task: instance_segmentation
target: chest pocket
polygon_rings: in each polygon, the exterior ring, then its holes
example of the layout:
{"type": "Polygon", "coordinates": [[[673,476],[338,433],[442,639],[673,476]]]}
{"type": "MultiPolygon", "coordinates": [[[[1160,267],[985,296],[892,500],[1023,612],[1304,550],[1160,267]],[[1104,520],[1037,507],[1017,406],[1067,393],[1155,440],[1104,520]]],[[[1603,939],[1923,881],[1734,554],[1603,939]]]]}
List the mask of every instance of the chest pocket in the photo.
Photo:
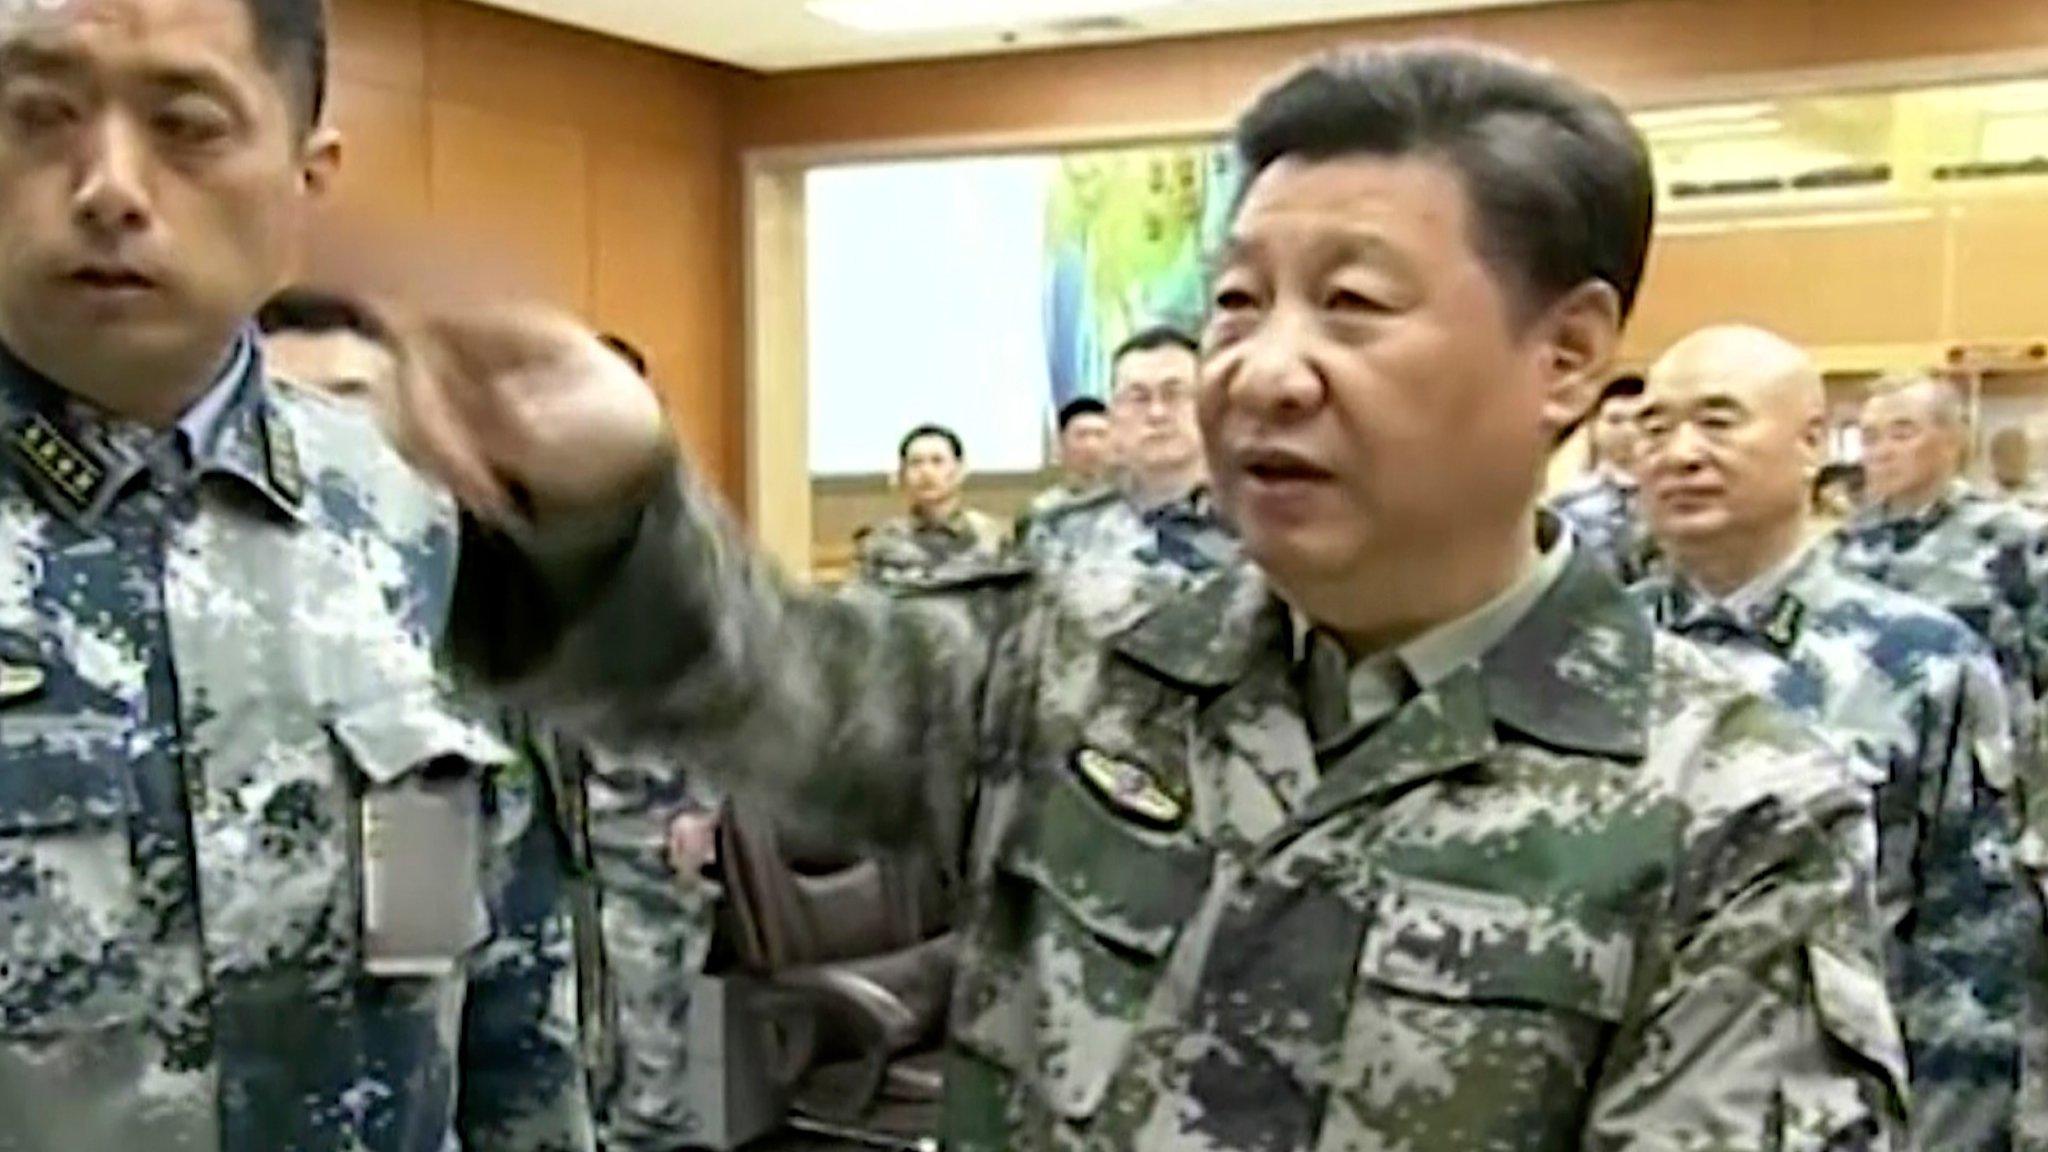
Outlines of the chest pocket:
{"type": "Polygon", "coordinates": [[[353,769],[355,802],[351,857],[360,900],[358,924],[362,963],[368,974],[386,976],[432,976],[446,971],[488,936],[491,927],[484,896],[486,779],[514,759],[503,743],[474,724],[449,713],[430,695],[411,695],[352,710],[332,721],[331,734],[353,769]]]}
{"type": "Polygon", "coordinates": [[[0,631],[0,1038],[48,1038],[138,1020],[144,1009],[139,967],[138,916],[130,826],[135,804],[125,771],[131,727],[117,700],[84,684],[32,635],[0,631]]]}
{"type": "Polygon", "coordinates": [[[1575,1145],[1590,1090],[1588,1080],[1626,1007],[1634,950],[1625,918],[1599,919],[1557,911],[1508,895],[1401,876],[1386,876],[1371,901],[1329,1105],[1315,1148],[1328,1150],[1399,1145],[1425,1130],[1440,1147],[1549,1148],[1575,1145]]]}
{"type": "Polygon", "coordinates": [[[1055,1112],[1074,1121],[1094,1114],[1119,1068],[1181,928],[1196,912],[1209,882],[1212,854],[1185,832],[1158,827],[1117,809],[1070,764],[1047,768],[995,861],[989,914],[980,918],[973,964],[959,997],[955,1036],[965,1048],[995,1063],[1055,1112]]]}

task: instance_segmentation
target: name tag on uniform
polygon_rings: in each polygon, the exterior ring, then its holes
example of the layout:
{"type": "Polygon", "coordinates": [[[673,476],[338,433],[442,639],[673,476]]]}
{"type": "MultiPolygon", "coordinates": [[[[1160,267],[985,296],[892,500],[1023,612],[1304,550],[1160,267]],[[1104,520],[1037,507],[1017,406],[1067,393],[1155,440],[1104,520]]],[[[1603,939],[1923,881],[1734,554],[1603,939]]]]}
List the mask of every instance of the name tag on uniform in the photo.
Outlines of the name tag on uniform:
{"type": "Polygon", "coordinates": [[[362,879],[364,968],[370,975],[395,978],[443,976],[454,971],[479,937],[481,812],[477,789],[469,782],[372,789],[361,801],[362,879]]]}

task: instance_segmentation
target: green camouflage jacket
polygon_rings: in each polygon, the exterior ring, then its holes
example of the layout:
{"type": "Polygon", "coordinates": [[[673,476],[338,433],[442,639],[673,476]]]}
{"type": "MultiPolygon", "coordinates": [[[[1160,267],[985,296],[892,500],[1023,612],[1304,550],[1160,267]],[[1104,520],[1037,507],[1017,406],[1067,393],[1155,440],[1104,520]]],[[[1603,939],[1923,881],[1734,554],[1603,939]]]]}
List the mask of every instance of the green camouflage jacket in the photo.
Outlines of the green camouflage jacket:
{"type": "Polygon", "coordinates": [[[533,706],[608,737],[690,747],[694,760],[874,843],[918,842],[954,862],[971,894],[951,1030],[946,1139],[960,1150],[1758,1149],[1893,1149],[1899,1142],[1906,1065],[1884,982],[1868,788],[1838,756],[1683,640],[1661,636],[1615,584],[1580,560],[1489,655],[1408,703],[1345,757],[1319,772],[1300,708],[1290,616],[1255,569],[1240,565],[1169,596],[1143,570],[989,574],[931,596],[815,595],[782,582],[687,478],[658,494],[619,553],[593,569],[536,571],[507,540],[480,537],[466,554],[452,632],[459,661],[533,706]]]}

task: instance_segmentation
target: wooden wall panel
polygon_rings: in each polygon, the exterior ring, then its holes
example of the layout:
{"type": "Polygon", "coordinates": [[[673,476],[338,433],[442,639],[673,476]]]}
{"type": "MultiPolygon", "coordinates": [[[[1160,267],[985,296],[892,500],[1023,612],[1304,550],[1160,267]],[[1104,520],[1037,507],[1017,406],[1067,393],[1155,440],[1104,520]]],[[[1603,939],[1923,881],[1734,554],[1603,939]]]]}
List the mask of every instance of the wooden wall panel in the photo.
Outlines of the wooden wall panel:
{"type": "Polygon", "coordinates": [[[333,87],[330,121],[343,132],[343,167],[333,192],[335,207],[343,211],[361,211],[402,220],[423,220],[430,212],[427,111],[416,96],[375,85],[344,81],[333,87]]]}
{"type": "Polygon", "coordinates": [[[335,123],[346,133],[347,155],[331,213],[379,215],[459,243],[487,237],[485,257],[524,271],[533,290],[641,343],[678,426],[706,472],[737,501],[744,487],[738,167],[730,136],[730,108],[741,74],[722,67],[456,0],[334,0],[335,123]]]}
{"type": "Polygon", "coordinates": [[[735,242],[736,211],[726,180],[668,149],[627,140],[594,140],[591,158],[592,267],[595,275],[590,313],[600,325],[627,338],[649,355],[678,432],[701,465],[716,475],[736,474],[742,447],[727,434],[739,426],[741,405],[733,388],[696,386],[693,382],[735,380],[738,363],[726,334],[704,320],[726,315],[738,307],[736,277],[704,263],[702,253],[722,251],[735,242]]]}
{"type": "Polygon", "coordinates": [[[1671,235],[1657,241],[1626,347],[1631,359],[1650,359],[1679,338],[1702,326],[1731,322],[1758,323],[1809,345],[1844,347],[1934,343],[1944,338],[1945,224],[1940,217],[1919,220],[1671,235]]]}
{"type": "Polygon", "coordinates": [[[383,87],[416,94],[426,87],[425,13],[427,0],[340,0],[331,7],[331,70],[339,80],[383,87]]]}
{"type": "Polygon", "coordinates": [[[551,301],[587,314],[592,280],[585,139],[572,128],[524,120],[463,105],[435,101],[429,107],[430,189],[435,219],[461,236],[484,239],[514,266],[536,277],[535,284],[551,301]]]}
{"type": "Polygon", "coordinates": [[[1977,342],[2032,342],[2048,340],[2048,196],[2025,200],[1973,203],[1959,210],[1956,222],[1955,339],[1977,342]]]}
{"type": "Polygon", "coordinates": [[[1950,0],[1936,11],[1921,0],[1614,0],[1534,7],[984,59],[840,69],[756,79],[739,108],[739,140],[744,147],[800,147],[890,141],[1138,132],[1225,125],[1262,82],[1304,55],[1347,42],[1435,36],[1473,37],[1543,56],[1634,101],[1668,100],[1793,72],[2010,54],[2048,47],[2048,5],[2038,0],[1950,0]]]}

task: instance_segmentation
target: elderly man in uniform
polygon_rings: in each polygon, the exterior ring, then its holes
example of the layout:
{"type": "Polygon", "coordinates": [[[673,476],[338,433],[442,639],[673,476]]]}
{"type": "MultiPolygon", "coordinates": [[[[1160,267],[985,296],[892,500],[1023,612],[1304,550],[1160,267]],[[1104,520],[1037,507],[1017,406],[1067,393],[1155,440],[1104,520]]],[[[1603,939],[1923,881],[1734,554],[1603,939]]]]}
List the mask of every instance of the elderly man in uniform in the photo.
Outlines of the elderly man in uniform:
{"type": "Polygon", "coordinates": [[[1212,477],[1250,559],[1195,583],[1018,567],[910,596],[818,594],[787,583],[749,547],[669,445],[654,400],[572,323],[512,309],[440,331],[468,371],[414,379],[406,394],[408,442],[478,515],[456,603],[456,650],[468,666],[535,705],[618,738],[687,743],[718,769],[849,836],[934,846],[960,871],[966,944],[950,1027],[947,1139],[953,1149],[1890,1149],[1899,1143],[1906,1069],[1885,986],[1868,787],[1843,759],[1685,640],[1666,636],[1536,506],[1554,437],[1591,405],[1633,301],[1650,235],[1654,183],[1644,144],[1611,100],[1531,64],[1457,45],[1353,51],[1300,70],[1254,104],[1235,135],[1249,181],[1215,277],[1198,401],[1212,477]]]}
{"type": "MultiPolygon", "coordinates": [[[[1867,498],[1865,508],[1842,529],[1838,560],[1845,568],[1938,605],[1960,617],[1992,645],[2001,667],[2018,740],[2017,785],[2026,828],[2021,847],[2022,862],[2037,878],[2048,872],[2048,760],[2041,745],[2040,701],[2048,686],[2048,612],[2041,599],[2048,590],[2048,519],[2016,503],[1981,493],[1960,478],[1965,452],[1965,410],[1960,394],[1947,381],[1921,376],[1884,380],[1874,389],[1861,414],[1867,498]]],[[[2048,971],[2037,971],[2029,983],[2034,989],[2027,1027],[2021,1135],[2023,1147],[2048,1150],[2048,971]]]]}
{"type": "Polygon", "coordinates": [[[326,17],[318,0],[76,0],[0,7],[0,1117],[0,1147],[13,1152],[582,1149],[593,1143],[573,1028],[551,1015],[565,953],[489,929],[507,916],[496,794],[507,751],[449,705],[430,651],[453,579],[454,511],[386,450],[372,421],[272,381],[248,320],[281,277],[308,201],[335,172],[336,137],[321,126],[326,17]]]}
{"type": "Polygon", "coordinates": [[[877,587],[918,587],[944,574],[970,571],[995,563],[1007,546],[1007,534],[999,520],[966,507],[961,493],[965,478],[965,447],[956,432],[938,425],[920,425],[906,434],[900,443],[898,480],[909,506],[906,513],[862,530],[856,537],[856,563],[860,580],[877,587]]]}
{"type": "Polygon", "coordinates": [[[1958,620],[1933,606],[1840,570],[1809,529],[1809,486],[1826,448],[1825,393],[1820,371],[1804,352],[1772,333],[1744,326],[1705,329],[1678,343],[1647,375],[1638,463],[1648,523],[1672,571],[1634,589],[1662,625],[1718,651],[1756,687],[1812,721],[1874,771],[1879,822],[1879,905],[1890,935],[1891,986],[1906,1031],[1919,1147],[1957,1152],[2011,1147],[2027,957],[2040,945],[2037,910],[2020,885],[2013,858],[2019,818],[2013,790],[2010,729],[1998,669],[1987,645],[1958,620]]]}
{"type": "Polygon", "coordinates": [[[1111,422],[1120,472],[1118,483],[1036,517],[1022,543],[1043,563],[1117,564],[1132,561],[1144,567],[1193,575],[1212,572],[1237,558],[1237,539],[1220,521],[1208,483],[1195,404],[1199,369],[1198,347],[1194,339],[1168,326],[1139,331],[1120,346],[1112,358],[1111,422]]]}

